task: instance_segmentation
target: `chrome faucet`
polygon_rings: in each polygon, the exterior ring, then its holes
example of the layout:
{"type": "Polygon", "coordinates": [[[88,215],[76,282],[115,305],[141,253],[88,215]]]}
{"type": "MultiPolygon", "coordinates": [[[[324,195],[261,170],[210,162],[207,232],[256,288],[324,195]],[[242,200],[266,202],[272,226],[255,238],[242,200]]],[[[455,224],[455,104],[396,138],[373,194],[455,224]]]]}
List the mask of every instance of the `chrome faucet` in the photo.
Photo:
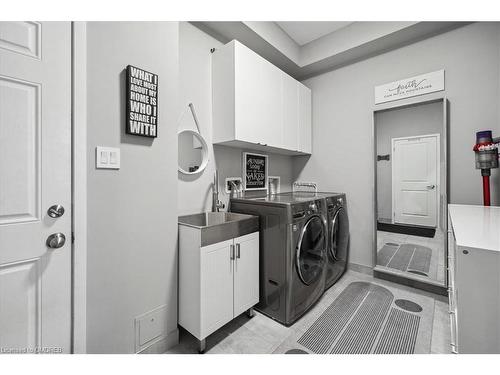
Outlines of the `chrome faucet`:
{"type": "Polygon", "coordinates": [[[218,180],[218,171],[216,170],[215,172],[213,185],[212,206],[212,212],[219,212],[220,209],[225,207],[225,206],[219,199],[219,190],[218,185],[219,187],[218,180]]]}

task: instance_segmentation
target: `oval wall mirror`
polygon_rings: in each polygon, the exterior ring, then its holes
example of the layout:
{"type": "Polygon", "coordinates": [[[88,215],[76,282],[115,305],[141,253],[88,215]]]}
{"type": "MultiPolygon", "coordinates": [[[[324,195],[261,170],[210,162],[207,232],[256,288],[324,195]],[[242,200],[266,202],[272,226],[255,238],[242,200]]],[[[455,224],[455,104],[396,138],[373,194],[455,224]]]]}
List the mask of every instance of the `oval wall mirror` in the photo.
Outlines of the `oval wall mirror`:
{"type": "Polygon", "coordinates": [[[208,147],[206,142],[200,134],[191,130],[183,130],[178,133],[178,171],[184,174],[197,174],[202,172],[206,167],[208,163],[208,147]]]}

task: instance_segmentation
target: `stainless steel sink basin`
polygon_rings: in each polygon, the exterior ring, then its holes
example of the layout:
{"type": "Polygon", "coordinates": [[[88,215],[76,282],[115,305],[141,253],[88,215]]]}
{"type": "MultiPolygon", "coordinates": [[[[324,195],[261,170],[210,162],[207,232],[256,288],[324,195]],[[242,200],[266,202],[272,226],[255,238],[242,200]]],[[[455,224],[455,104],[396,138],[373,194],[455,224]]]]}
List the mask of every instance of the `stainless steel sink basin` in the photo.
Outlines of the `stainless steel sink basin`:
{"type": "Polygon", "coordinates": [[[233,238],[245,235],[259,230],[259,218],[256,216],[227,212],[205,212],[196,214],[181,216],[177,219],[179,225],[197,229],[201,232],[201,246],[205,246],[211,244],[221,242],[233,238]]]}
{"type": "Polygon", "coordinates": [[[179,223],[190,226],[202,228],[203,227],[208,227],[234,221],[245,220],[249,218],[249,215],[245,215],[241,214],[226,212],[205,212],[203,213],[183,216],[179,217],[179,223]]]}

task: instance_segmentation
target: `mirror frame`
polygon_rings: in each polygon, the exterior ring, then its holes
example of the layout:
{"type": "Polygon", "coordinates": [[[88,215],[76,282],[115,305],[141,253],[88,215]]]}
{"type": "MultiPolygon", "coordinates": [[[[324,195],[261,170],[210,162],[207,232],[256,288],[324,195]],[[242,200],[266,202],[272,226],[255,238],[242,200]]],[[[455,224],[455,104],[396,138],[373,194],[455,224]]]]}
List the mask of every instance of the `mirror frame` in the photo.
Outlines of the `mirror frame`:
{"type": "Polygon", "coordinates": [[[188,175],[193,175],[201,173],[207,166],[209,161],[208,152],[208,146],[205,140],[201,134],[197,132],[192,130],[185,129],[177,132],[177,136],[183,133],[187,133],[192,135],[196,137],[200,141],[202,148],[202,161],[200,167],[196,171],[192,172],[186,171],[182,168],[181,168],[179,164],[179,159],[178,162],[178,171],[183,174],[188,175]]]}
{"type": "Polygon", "coordinates": [[[372,144],[373,166],[374,166],[373,175],[372,195],[373,199],[373,227],[372,250],[372,268],[374,277],[384,279],[434,293],[443,295],[447,295],[448,281],[448,239],[446,231],[443,240],[444,252],[444,282],[441,283],[431,279],[427,280],[411,275],[403,274],[399,272],[383,269],[377,266],[377,221],[378,217],[377,210],[377,168],[376,123],[375,118],[377,112],[414,106],[433,103],[434,102],[442,102],[443,108],[443,125],[442,145],[444,154],[445,178],[444,185],[441,190],[443,195],[443,218],[446,228],[448,227],[449,181],[449,147],[448,98],[442,93],[435,93],[422,96],[418,96],[380,104],[373,107],[372,114],[372,144]]]}

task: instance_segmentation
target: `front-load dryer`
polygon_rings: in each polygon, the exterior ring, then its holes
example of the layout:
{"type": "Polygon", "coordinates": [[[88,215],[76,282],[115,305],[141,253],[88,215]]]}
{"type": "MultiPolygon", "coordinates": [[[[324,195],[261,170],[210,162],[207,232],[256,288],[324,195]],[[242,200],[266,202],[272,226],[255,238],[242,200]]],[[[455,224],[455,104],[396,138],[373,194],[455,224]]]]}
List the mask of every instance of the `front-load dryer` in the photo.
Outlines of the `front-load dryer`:
{"type": "Polygon", "coordinates": [[[345,194],[339,193],[317,193],[325,196],[327,211],[328,239],[327,253],[328,257],[328,262],[326,274],[325,289],[330,288],[342,275],[345,272],[348,260],[349,234],[349,222],[347,212],[346,198],[345,194]]]}
{"type": "Polygon", "coordinates": [[[327,233],[326,210],[324,199],[317,199],[310,197],[301,199],[292,195],[283,195],[279,194],[256,198],[232,198],[230,204],[230,211],[255,215],[260,217],[260,302],[255,308],[266,315],[287,326],[291,325],[307,312],[323,294],[325,289],[325,279],[327,267],[327,233]]]}

